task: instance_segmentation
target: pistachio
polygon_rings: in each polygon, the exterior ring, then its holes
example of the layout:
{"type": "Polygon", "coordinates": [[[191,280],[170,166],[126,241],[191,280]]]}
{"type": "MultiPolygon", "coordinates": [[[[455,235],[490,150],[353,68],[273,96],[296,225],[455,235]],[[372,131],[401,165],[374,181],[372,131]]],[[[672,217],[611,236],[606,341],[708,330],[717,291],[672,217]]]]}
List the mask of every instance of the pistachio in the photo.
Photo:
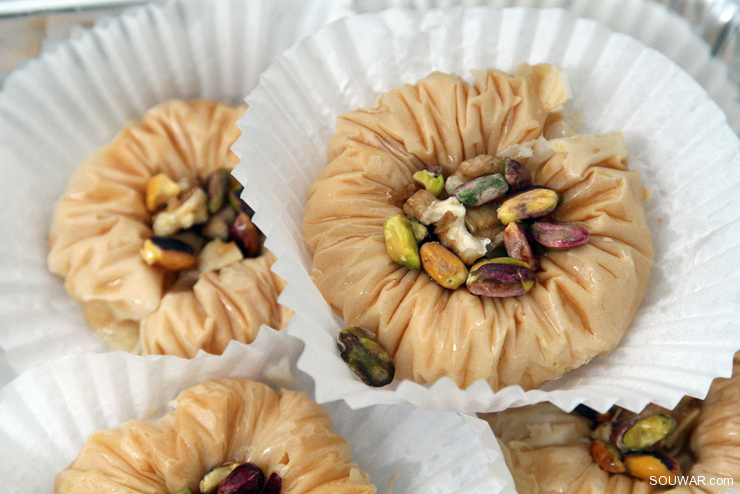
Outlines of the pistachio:
{"type": "Polygon", "coordinates": [[[505,166],[504,178],[509,185],[512,192],[522,188],[531,186],[533,185],[531,173],[518,161],[512,159],[508,159],[505,166]]]}
{"type": "Polygon", "coordinates": [[[542,217],[549,214],[557,207],[559,200],[558,194],[553,190],[542,187],[534,187],[520,190],[511,195],[504,200],[498,210],[498,218],[505,226],[512,222],[542,217]]]}
{"type": "Polygon", "coordinates": [[[586,244],[590,237],[589,232],[584,228],[579,225],[571,223],[561,223],[535,222],[530,228],[532,236],[537,242],[546,247],[557,250],[563,250],[572,248],[586,244]]]}
{"type": "Polygon", "coordinates": [[[232,208],[226,207],[213,214],[203,226],[201,233],[206,237],[212,239],[219,238],[226,241],[229,237],[229,229],[236,216],[236,212],[232,208]]]}
{"type": "Polygon", "coordinates": [[[206,203],[207,199],[205,192],[200,188],[196,187],[189,192],[180,200],[175,198],[170,200],[166,209],[155,216],[152,228],[156,236],[164,236],[171,235],[181,230],[187,229],[196,224],[200,224],[206,222],[209,217],[208,211],[206,203]]]}
{"type": "Polygon", "coordinates": [[[140,251],[142,258],[146,264],[150,266],[175,271],[193,269],[196,265],[196,258],[193,249],[186,243],[176,239],[165,237],[149,237],[144,243],[140,251]]]}
{"type": "Polygon", "coordinates": [[[199,489],[201,494],[212,494],[216,493],[222,481],[235,469],[239,466],[239,463],[233,462],[228,462],[212,468],[205,473],[200,482],[199,489]]]}
{"type": "Polygon", "coordinates": [[[487,263],[470,272],[466,284],[472,294],[491,297],[504,297],[519,296],[528,292],[534,284],[535,280],[535,275],[533,271],[527,268],[510,264],[498,263],[487,263]]]}
{"type": "Polygon", "coordinates": [[[341,357],[348,365],[351,370],[365,383],[371,386],[378,387],[384,386],[392,382],[395,372],[395,368],[390,354],[377,342],[375,334],[365,328],[359,327],[347,327],[337,335],[337,344],[341,357]]]}
{"type": "Polygon", "coordinates": [[[504,196],[508,190],[509,186],[502,175],[498,174],[485,175],[474,179],[456,188],[453,194],[461,203],[467,206],[479,206],[504,196]]]}
{"type": "Polygon", "coordinates": [[[616,447],[602,440],[596,439],[591,442],[590,449],[590,453],[595,462],[604,470],[611,473],[622,473],[626,471],[626,468],[622,460],[621,454],[616,447]]]}
{"type": "Polygon", "coordinates": [[[218,487],[217,494],[261,494],[265,484],[265,476],[263,471],[257,466],[251,463],[244,463],[239,465],[225,477],[218,487]]]}
{"type": "Polygon", "coordinates": [[[205,245],[198,257],[198,266],[201,272],[216,271],[224,268],[243,259],[242,252],[235,242],[224,242],[218,238],[205,245]]]}
{"type": "Polygon", "coordinates": [[[539,259],[533,245],[531,238],[523,226],[517,222],[513,222],[508,224],[504,230],[504,244],[509,257],[524,261],[529,264],[530,268],[535,271],[539,270],[540,264],[539,259]]]}
{"type": "Polygon", "coordinates": [[[674,484],[681,475],[681,470],[677,461],[673,458],[667,455],[657,452],[643,452],[638,454],[633,454],[627,455],[624,459],[624,463],[627,473],[639,479],[647,481],[652,477],[666,477],[670,479],[668,483],[674,484]]]}
{"type": "Polygon", "coordinates": [[[149,212],[154,212],[171,199],[176,197],[182,192],[182,188],[167,175],[164,173],[160,173],[152,177],[148,182],[145,195],[146,207],[149,212]]]}
{"type": "Polygon", "coordinates": [[[214,214],[221,209],[231,189],[231,176],[230,171],[224,168],[220,168],[211,173],[207,178],[205,186],[208,197],[207,206],[210,214],[214,214]]]}
{"type": "Polygon", "coordinates": [[[176,494],[194,494],[192,489],[188,487],[183,487],[176,492],[176,494]]]}
{"type": "Polygon", "coordinates": [[[421,261],[416,239],[413,232],[412,226],[408,218],[401,214],[398,214],[384,221],[383,230],[387,252],[394,261],[412,270],[420,269],[421,265],[421,261]]]}
{"type": "Polygon", "coordinates": [[[466,280],[468,276],[468,271],[464,262],[451,251],[438,242],[427,242],[421,246],[420,252],[422,265],[426,273],[436,282],[444,288],[455,289],[461,286],[466,280]]]}
{"type": "Polygon", "coordinates": [[[651,447],[676,429],[676,422],[671,416],[657,414],[635,421],[633,425],[625,430],[617,444],[627,450],[637,451],[641,451],[651,447]]]}
{"type": "Polygon", "coordinates": [[[282,487],[282,479],[277,473],[273,472],[270,476],[265,486],[264,494],[280,494],[282,487]]]}
{"type": "Polygon", "coordinates": [[[488,259],[483,259],[475,263],[470,269],[471,272],[486,264],[505,264],[524,267],[524,268],[531,269],[530,265],[524,261],[508,257],[498,257],[494,258],[488,259]]]}
{"type": "Polygon", "coordinates": [[[240,213],[232,222],[228,230],[228,238],[237,244],[245,257],[254,257],[258,255],[261,248],[259,235],[259,231],[251,220],[250,216],[246,213],[240,213]]]}
{"type": "Polygon", "coordinates": [[[433,167],[428,167],[413,174],[413,178],[416,183],[430,192],[433,196],[438,197],[444,189],[445,181],[440,167],[435,166],[433,167]]]}
{"type": "Polygon", "coordinates": [[[417,220],[412,218],[410,221],[413,233],[417,243],[421,243],[426,240],[430,240],[432,238],[429,234],[428,228],[417,220]]]}
{"type": "Polygon", "coordinates": [[[465,183],[480,176],[500,173],[504,173],[505,167],[506,159],[491,155],[484,154],[461,162],[451,176],[445,181],[445,189],[449,194],[453,194],[454,190],[465,183]]]}

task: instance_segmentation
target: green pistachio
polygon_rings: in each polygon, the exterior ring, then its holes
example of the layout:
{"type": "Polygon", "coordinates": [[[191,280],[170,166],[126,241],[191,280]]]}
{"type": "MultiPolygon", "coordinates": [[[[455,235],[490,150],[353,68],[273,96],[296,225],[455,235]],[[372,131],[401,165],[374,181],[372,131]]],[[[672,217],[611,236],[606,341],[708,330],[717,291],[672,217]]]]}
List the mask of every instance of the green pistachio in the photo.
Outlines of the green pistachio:
{"type": "Polygon", "coordinates": [[[413,174],[413,178],[416,183],[424,188],[437,198],[444,189],[445,182],[443,174],[439,167],[428,167],[413,174]]]}
{"type": "Polygon", "coordinates": [[[341,357],[355,374],[365,383],[374,387],[385,386],[394,380],[395,368],[391,356],[377,341],[374,333],[362,327],[348,327],[339,333],[337,337],[337,344],[341,357]]]}
{"type": "Polygon", "coordinates": [[[416,270],[421,268],[421,261],[418,247],[411,223],[403,214],[398,214],[384,221],[383,232],[386,244],[387,252],[394,261],[412,270],[416,270]]]}

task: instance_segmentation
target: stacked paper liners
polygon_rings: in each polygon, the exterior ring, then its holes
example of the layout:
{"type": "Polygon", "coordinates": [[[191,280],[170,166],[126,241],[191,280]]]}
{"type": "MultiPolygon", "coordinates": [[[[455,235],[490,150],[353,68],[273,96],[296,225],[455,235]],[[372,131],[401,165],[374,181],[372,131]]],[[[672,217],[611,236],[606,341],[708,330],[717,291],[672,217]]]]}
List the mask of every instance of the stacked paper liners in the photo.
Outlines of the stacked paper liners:
{"type": "Polygon", "coordinates": [[[62,280],[49,273],[46,264],[48,230],[54,208],[75,168],[87,157],[110,141],[128,122],[142,117],[151,107],[173,98],[207,98],[238,104],[257,81],[259,74],[285,49],[329,21],[347,13],[346,1],[313,1],[291,0],[242,2],[234,0],[213,3],[187,0],[166,5],[138,7],[115,19],[103,20],[90,30],[76,32],[71,39],[28,63],[8,77],[0,94],[0,159],[2,163],[0,192],[7,206],[0,213],[0,224],[5,234],[0,250],[0,316],[4,324],[0,334],[0,345],[16,374],[52,358],[86,351],[103,352],[107,347],[85,325],[80,305],[65,293],[62,280]]]}
{"type": "MultiPolygon", "coordinates": [[[[243,377],[266,383],[277,389],[282,387],[306,389],[306,376],[292,379],[290,361],[295,361],[303,344],[274,331],[264,330],[248,348],[231,347],[220,357],[205,355],[194,362],[167,356],[138,357],[120,352],[71,356],[38,366],[26,372],[0,392],[0,446],[5,453],[0,468],[4,491],[15,493],[52,492],[56,473],[64,469],[77,455],[88,435],[97,430],[116,427],[124,421],[135,418],[152,419],[167,411],[169,402],[184,389],[208,379],[243,377]]],[[[513,486],[496,441],[487,425],[477,418],[422,410],[412,406],[380,406],[354,411],[341,403],[327,404],[336,431],[347,439],[353,451],[353,460],[370,475],[379,492],[432,493],[514,493],[513,486]]]]}

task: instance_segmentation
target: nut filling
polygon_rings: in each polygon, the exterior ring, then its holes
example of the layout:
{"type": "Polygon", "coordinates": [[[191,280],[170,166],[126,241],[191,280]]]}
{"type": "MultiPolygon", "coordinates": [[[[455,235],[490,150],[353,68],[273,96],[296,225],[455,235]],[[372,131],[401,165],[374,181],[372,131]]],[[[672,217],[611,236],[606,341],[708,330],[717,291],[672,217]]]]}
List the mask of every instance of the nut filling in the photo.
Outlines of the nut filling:
{"type": "Polygon", "coordinates": [[[205,473],[200,481],[197,493],[188,487],[184,487],[175,494],[279,494],[282,488],[282,479],[277,473],[273,472],[267,481],[263,470],[252,463],[228,462],[212,468],[205,473]]]}
{"type": "Polygon", "coordinates": [[[202,185],[188,186],[184,183],[178,183],[164,173],[152,177],[147,184],[145,200],[146,207],[152,215],[152,228],[154,235],[146,240],[141,249],[141,257],[148,266],[173,272],[181,272],[180,280],[192,280],[198,272],[217,271],[243,259],[259,256],[261,249],[261,234],[251,220],[253,212],[239,197],[243,186],[224,168],[211,172],[202,185]]]}
{"type": "Polygon", "coordinates": [[[575,412],[593,421],[592,440],[590,450],[593,460],[604,470],[611,473],[624,473],[640,480],[646,481],[653,477],[667,477],[673,485],[693,460],[687,446],[687,439],[699,414],[699,401],[692,398],[686,398],[672,411],[651,404],[638,414],[616,407],[605,414],[600,414],[584,405],[579,405],[575,412]]]}
{"type": "Polygon", "coordinates": [[[539,254],[545,248],[561,250],[577,247],[588,243],[590,233],[580,225],[545,221],[561,202],[558,193],[552,189],[532,185],[532,176],[520,162],[488,155],[480,155],[470,160],[463,161],[446,181],[439,167],[427,168],[414,174],[415,184],[421,188],[404,203],[404,213],[389,218],[382,227],[389,256],[397,263],[411,270],[423,269],[434,281],[445,288],[454,290],[465,284],[472,294],[489,297],[512,297],[526,294],[536,282],[535,272],[540,268],[539,254]],[[486,229],[474,233],[490,232],[488,237],[474,235],[468,228],[480,224],[485,225],[486,229]],[[505,253],[500,249],[502,233],[505,253]],[[470,214],[475,216],[473,223],[466,217],[470,214]],[[432,232],[425,228],[430,226],[434,228],[432,232]]]}

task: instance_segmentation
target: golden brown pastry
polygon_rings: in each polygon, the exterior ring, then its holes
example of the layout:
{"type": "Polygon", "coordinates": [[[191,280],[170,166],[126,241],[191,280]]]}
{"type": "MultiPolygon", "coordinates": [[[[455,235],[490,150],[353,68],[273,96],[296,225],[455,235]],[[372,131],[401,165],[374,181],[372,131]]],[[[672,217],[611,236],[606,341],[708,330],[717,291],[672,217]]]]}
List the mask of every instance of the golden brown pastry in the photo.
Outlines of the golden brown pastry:
{"type": "Polygon", "coordinates": [[[153,423],[137,420],[126,422],[116,429],[96,432],[90,435],[78,456],[67,469],[57,475],[55,485],[56,494],[87,492],[173,494],[186,486],[197,492],[199,482],[206,471],[227,462],[250,462],[261,468],[266,476],[276,472],[282,479],[282,494],[313,493],[376,493],[366,476],[351,460],[350,448],[342,437],[332,432],[330,418],[324,409],[301,392],[283,390],[277,393],[265,385],[244,379],[221,379],[201,383],[180,393],[174,405],[175,409],[153,423]]]}
{"type": "Polygon", "coordinates": [[[552,65],[521,65],[513,75],[494,70],[480,71],[472,85],[455,75],[434,73],[415,84],[404,84],[381,96],[372,106],[340,116],[328,149],[327,166],[310,185],[303,221],[304,240],[313,258],[312,278],[328,303],[348,326],[363,326],[378,334],[379,342],[394,355],[397,378],[432,383],[446,375],[463,388],[483,378],[496,390],[513,384],[531,389],[614,349],[633,319],[645,293],[653,255],[651,238],[643,208],[644,190],[637,172],[628,170],[626,142],[621,134],[561,137],[547,140],[562,129],[561,109],[571,93],[563,72],[552,65]],[[588,244],[566,251],[548,251],[543,255],[535,286],[525,295],[507,298],[491,298],[474,295],[464,288],[444,289],[423,272],[400,266],[387,255],[382,223],[403,211],[403,204],[415,191],[412,175],[425,167],[440,166],[448,178],[460,163],[483,154],[506,156],[522,161],[533,176],[534,184],[554,189],[563,197],[553,220],[581,224],[591,233],[588,244]]]}
{"type": "Polygon", "coordinates": [[[740,357],[735,356],[733,378],[715,380],[705,400],[700,403],[700,414],[690,438],[690,449],[693,455],[693,461],[689,468],[684,468],[685,485],[657,486],[657,479],[653,482],[634,479],[624,474],[610,474],[597,465],[590,455],[591,431],[589,420],[577,414],[568,414],[549,404],[539,404],[482,416],[489,422],[501,445],[520,494],[560,493],[565,494],[601,494],[669,492],[674,493],[723,493],[729,486],[727,479],[733,479],[736,486],[740,479],[740,422],[737,411],[740,406],[740,357]]]}
{"type": "Polygon", "coordinates": [[[74,173],[55,211],[50,231],[48,264],[51,271],[65,278],[65,287],[70,296],[82,303],[87,323],[102,335],[112,348],[147,354],[170,354],[190,358],[200,349],[220,355],[232,339],[245,343],[253,342],[262,323],[280,330],[287,325],[291,313],[276,302],[285,283],[269,271],[275,257],[265,249],[260,257],[242,260],[220,270],[202,273],[195,283],[175,282],[172,273],[147,265],[140,254],[144,241],[152,235],[152,213],[147,208],[145,197],[148,183],[157,174],[164,173],[174,180],[193,184],[204,181],[211,172],[220,168],[232,169],[239,160],[229,149],[241,133],[235,124],[247,106],[233,108],[206,100],[174,100],[151,109],[142,120],[130,123],[106,146],[86,160],[74,173]]]}

